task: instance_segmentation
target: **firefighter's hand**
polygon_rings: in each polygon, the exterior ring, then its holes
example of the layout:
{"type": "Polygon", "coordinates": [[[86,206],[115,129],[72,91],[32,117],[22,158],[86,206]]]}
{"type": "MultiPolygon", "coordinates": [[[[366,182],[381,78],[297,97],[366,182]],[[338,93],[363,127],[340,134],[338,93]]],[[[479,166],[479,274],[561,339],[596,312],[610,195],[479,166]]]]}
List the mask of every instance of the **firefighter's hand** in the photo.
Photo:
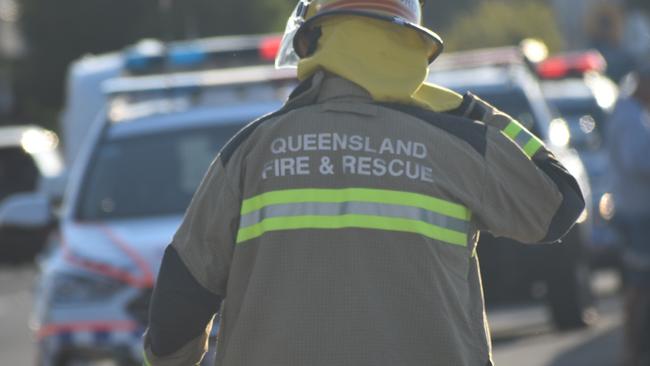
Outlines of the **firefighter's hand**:
{"type": "Polygon", "coordinates": [[[479,119],[486,124],[500,130],[505,130],[510,123],[515,119],[498,109],[489,103],[474,95],[470,95],[472,96],[474,105],[473,109],[481,111],[482,118],[479,119]]]}

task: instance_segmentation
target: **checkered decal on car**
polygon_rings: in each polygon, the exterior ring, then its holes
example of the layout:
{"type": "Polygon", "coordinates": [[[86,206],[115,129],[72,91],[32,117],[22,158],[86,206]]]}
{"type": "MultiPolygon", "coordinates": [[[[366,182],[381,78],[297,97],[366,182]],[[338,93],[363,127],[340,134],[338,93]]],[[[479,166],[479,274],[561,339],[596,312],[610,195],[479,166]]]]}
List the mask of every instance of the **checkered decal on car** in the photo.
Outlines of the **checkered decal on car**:
{"type": "Polygon", "coordinates": [[[131,355],[137,359],[141,359],[141,351],[143,346],[142,339],[145,329],[141,328],[131,331],[85,331],[63,332],[49,336],[41,340],[41,346],[48,354],[57,354],[59,350],[64,349],[108,349],[108,350],[115,349],[128,350],[131,355]]]}

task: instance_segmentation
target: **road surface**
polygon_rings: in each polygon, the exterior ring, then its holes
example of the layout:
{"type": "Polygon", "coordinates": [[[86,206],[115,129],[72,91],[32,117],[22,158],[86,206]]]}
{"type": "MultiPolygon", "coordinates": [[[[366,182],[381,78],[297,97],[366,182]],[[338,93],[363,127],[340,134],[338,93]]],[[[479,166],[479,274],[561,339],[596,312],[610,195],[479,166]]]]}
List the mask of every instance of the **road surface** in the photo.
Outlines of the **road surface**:
{"type": "MultiPolygon", "coordinates": [[[[604,294],[599,304],[600,317],[596,325],[587,329],[561,333],[553,330],[543,306],[533,306],[504,309],[488,313],[494,338],[494,357],[496,366],[617,366],[621,344],[621,302],[610,289],[612,280],[607,277],[603,280],[604,294]]],[[[16,268],[0,267],[0,365],[29,366],[34,364],[34,342],[29,327],[29,314],[31,303],[31,291],[35,277],[34,268],[26,267],[16,268]]]]}

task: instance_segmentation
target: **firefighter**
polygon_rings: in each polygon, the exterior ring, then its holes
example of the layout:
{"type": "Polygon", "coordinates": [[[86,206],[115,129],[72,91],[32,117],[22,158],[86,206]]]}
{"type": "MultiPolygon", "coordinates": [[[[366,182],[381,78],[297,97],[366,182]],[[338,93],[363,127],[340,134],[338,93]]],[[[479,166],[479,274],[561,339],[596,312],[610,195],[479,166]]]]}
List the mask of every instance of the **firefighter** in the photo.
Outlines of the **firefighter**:
{"type": "Polygon", "coordinates": [[[220,335],[217,344],[217,366],[409,365],[491,366],[491,344],[485,316],[476,247],[480,230],[529,243],[555,242],[568,232],[585,207],[583,197],[575,180],[539,140],[517,122],[470,94],[463,96],[424,83],[429,65],[441,52],[444,44],[436,34],[421,26],[421,3],[413,0],[301,0],[289,20],[277,66],[297,65],[300,84],[282,109],[247,126],[223,149],[210,168],[164,258],[152,302],[149,327],[145,340],[147,363],[157,366],[198,364],[204,354],[211,320],[221,304],[220,335]]]}

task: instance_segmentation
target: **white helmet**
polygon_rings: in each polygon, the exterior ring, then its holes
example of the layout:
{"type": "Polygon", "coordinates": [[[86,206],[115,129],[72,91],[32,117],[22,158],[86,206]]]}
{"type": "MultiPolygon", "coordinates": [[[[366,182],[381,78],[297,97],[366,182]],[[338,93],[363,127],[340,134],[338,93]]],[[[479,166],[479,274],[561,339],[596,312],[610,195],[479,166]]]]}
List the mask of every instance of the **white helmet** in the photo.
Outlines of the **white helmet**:
{"type": "Polygon", "coordinates": [[[427,41],[431,44],[431,51],[429,55],[429,63],[433,62],[443,51],[443,43],[440,37],[434,32],[422,26],[422,10],[423,0],[300,0],[287,24],[278,55],[276,59],[276,68],[295,67],[301,58],[309,56],[313,51],[320,33],[319,24],[325,18],[338,15],[350,15],[367,17],[386,21],[416,31],[427,41]]]}

